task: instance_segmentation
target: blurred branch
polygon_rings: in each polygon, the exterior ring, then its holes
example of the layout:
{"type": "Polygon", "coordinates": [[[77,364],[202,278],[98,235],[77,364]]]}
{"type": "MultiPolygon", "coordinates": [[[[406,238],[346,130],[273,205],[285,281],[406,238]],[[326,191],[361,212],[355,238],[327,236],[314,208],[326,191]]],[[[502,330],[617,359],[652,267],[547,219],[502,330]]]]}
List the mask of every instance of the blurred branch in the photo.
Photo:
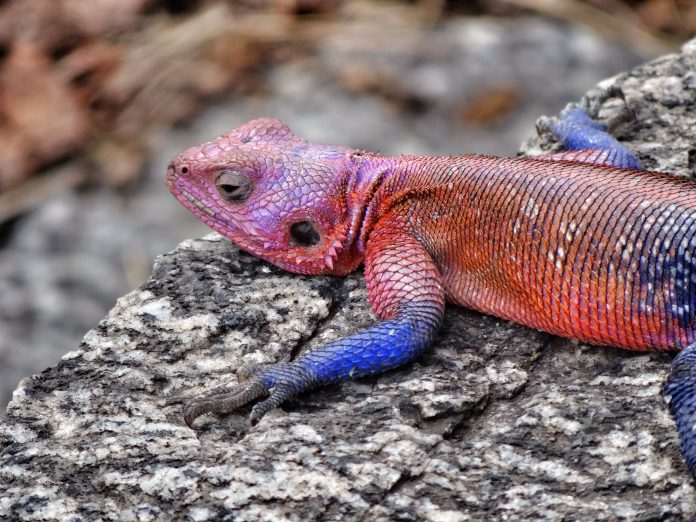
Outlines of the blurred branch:
{"type": "Polygon", "coordinates": [[[29,210],[62,191],[76,186],[85,181],[86,174],[83,168],[73,165],[55,168],[38,176],[34,176],[15,187],[0,193],[0,224],[29,210]]]}
{"type": "MultiPolygon", "coordinates": [[[[429,38],[428,30],[447,16],[452,3],[441,0],[398,1],[278,0],[235,2],[204,1],[178,17],[157,8],[152,0],[104,0],[115,10],[112,16],[88,8],[76,13],[61,2],[45,0],[29,3],[22,0],[0,1],[0,163],[0,224],[63,186],[79,183],[78,177],[55,171],[32,181],[34,173],[78,154],[89,166],[89,179],[104,186],[125,187],[138,180],[149,151],[142,137],[151,126],[166,125],[189,118],[212,99],[241,93],[264,92],[264,74],[276,63],[313,53],[338,53],[349,48],[355,52],[405,55],[429,38]]],[[[526,9],[587,26],[607,38],[617,39],[651,56],[676,49],[675,42],[659,36],[658,24],[650,31],[650,20],[658,20],[658,15],[638,17],[635,10],[619,0],[601,0],[602,9],[580,0],[479,0],[479,12],[491,14],[494,4],[516,14],[526,9]]],[[[381,89],[397,99],[400,95],[391,82],[373,71],[364,73],[347,65],[344,80],[361,88],[381,89]]],[[[463,114],[467,121],[486,117],[512,101],[504,90],[480,106],[486,110],[463,114]]],[[[678,19],[679,9],[657,9],[672,0],[655,0],[650,5],[669,20],[678,19]]],[[[684,21],[692,10],[682,12],[684,21]]]]}
{"type": "Polygon", "coordinates": [[[678,42],[666,37],[659,37],[649,30],[631,10],[621,4],[614,5],[613,13],[577,0],[503,0],[508,4],[532,10],[550,16],[570,22],[584,25],[606,38],[618,40],[640,51],[652,55],[657,55],[676,51],[679,47],[678,42]]]}

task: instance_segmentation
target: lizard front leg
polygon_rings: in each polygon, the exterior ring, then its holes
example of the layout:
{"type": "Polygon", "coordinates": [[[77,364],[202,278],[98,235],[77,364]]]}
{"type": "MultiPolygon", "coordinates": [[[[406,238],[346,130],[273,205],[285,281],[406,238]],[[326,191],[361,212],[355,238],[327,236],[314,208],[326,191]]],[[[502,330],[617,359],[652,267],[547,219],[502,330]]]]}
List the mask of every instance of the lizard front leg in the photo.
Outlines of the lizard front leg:
{"type": "Polygon", "coordinates": [[[250,420],[253,424],[269,411],[295,395],[318,386],[385,371],[407,363],[422,353],[436,335],[444,313],[445,299],[441,276],[431,256],[412,234],[407,221],[396,216],[387,216],[376,224],[368,240],[365,262],[365,273],[370,301],[374,311],[380,322],[375,326],[330,343],[291,362],[271,365],[258,372],[248,384],[226,393],[196,399],[185,408],[184,421],[190,426],[197,417],[208,412],[228,413],[258,398],[266,397],[252,408],[250,420]]]}

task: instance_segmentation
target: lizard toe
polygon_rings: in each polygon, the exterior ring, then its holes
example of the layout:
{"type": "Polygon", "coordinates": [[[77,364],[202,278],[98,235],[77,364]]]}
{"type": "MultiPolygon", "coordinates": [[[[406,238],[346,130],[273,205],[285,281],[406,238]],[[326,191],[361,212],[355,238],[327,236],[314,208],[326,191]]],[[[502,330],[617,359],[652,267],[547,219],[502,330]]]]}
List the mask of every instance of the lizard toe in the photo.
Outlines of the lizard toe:
{"type": "Polygon", "coordinates": [[[267,386],[258,378],[245,385],[235,388],[230,391],[198,398],[189,403],[185,408],[183,414],[184,420],[188,427],[191,428],[195,419],[204,414],[213,412],[218,413],[228,413],[258,398],[268,395],[269,391],[267,386]]]}
{"type": "Polygon", "coordinates": [[[608,133],[613,134],[621,125],[633,122],[637,119],[635,111],[628,105],[623,91],[618,85],[613,85],[606,88],[601,88],[598,95],[592,98],[586,97],[582,98],[580,105],[587,113],[592,120],[599,120],[599,113],[609,99],[620,99],[622,103],[621,107],[612,111],[614,114],[610,117],[604,119],[604,124],[608,133]]]}
{"type": "Polygon", "coordinates": [[[626,100],[623,90],[617,85],[610,85],[612,86],[598,88],[596,96],[582,96],[579,106],[584,109],[592,119],[598,119],[600,111],[606,102],[611,99],[618,98],[622,100],[626,105],[626,100]]]}
{"type": "Polygon", "coordinates": [[[253,407],[248,421],[253,425],[257,424],[259,420],[271,410],[277,407],[288,399],[295,395],[296,391],[290,386],[281,385],[274,388],[268,398],[258,403],[253,407]]]}
{"type": "Polygon", "coordinates": [[[551,118],[546,116],[541,116],[536,120],[535,124],[537,135],[541,137],[547,134],[551,135],[555,137],[556,133],[555,128],[557,125],[555,121],[551,118]]]}

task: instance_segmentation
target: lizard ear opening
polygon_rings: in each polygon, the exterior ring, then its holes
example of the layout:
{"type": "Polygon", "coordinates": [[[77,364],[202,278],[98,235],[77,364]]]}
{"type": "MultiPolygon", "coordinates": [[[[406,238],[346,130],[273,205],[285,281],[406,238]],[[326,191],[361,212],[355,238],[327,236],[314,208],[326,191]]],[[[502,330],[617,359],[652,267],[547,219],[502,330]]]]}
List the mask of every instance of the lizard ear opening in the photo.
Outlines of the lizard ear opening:
{"type": "Polygon", "coordinates": [[[295,245],[303,247],[308,247],[313,246],[319,243],[321,239],[319,231],[313,222],[308,220],[302,220],[292,224],[290,228],[290,235],[295,245]]]}

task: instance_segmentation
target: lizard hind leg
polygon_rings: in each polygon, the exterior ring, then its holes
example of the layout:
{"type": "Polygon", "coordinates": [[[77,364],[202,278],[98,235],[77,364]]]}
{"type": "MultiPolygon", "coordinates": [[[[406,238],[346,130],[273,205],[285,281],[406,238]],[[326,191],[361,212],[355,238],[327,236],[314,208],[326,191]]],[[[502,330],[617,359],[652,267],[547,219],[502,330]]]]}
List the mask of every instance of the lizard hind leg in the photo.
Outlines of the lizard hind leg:
{"type": "MultiPolygon", "coordinates": [[[[537,131],[540,135],[545,132],[552,133],[563,145],[566,151],[538,156],[538,159],[557,161],[570,161],[606,165],[623,168],[642,169],[641,163],[633,152],[611,135],[612,131],[621,124],[636,118],[634,112],[624,104],[624,109],[608,123],[599,122],[596,118],[598,107],[574,107],[564,110],[559,119],[542,117],[537,120],[537,131]]],[[[608,98],[618,96],[614,91],[608,91],[607,95],[601,98],[602,102],[608,98]]]]}
{"type": "Polygon", "coordinates": [[[682,454],[692,475],[696,477],[696,343],[693,343],[679,352],[673,361],[670,374],[663,389],[663,393],[676,424],[680,439],[682,454]]]}

